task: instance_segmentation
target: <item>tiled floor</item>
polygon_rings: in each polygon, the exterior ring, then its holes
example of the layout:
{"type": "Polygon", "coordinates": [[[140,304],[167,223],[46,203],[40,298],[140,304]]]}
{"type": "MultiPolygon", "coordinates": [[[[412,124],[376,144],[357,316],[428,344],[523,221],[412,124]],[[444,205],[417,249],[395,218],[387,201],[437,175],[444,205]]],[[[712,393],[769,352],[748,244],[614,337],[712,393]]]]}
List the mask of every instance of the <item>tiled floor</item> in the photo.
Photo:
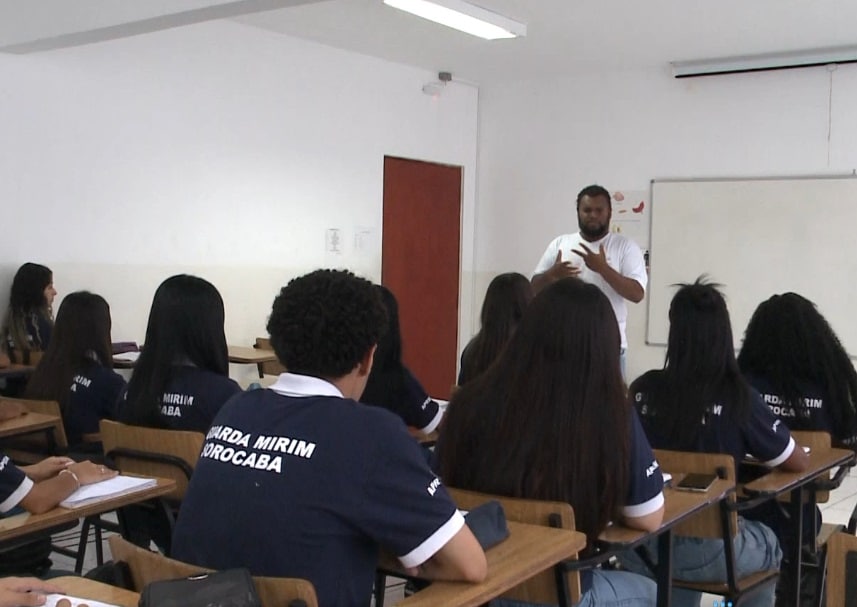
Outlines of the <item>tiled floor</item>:
{"type": "MultiPolygon", "coordinates": [[[[828,503],[821,505],[824,523],[837,523],[846,525],[857,502],[857,472],[852,470],[851,474],[845,478],[840,488],[831,494],[828,503]]],[[[385,605],[392,605],[403,597],[403,581],[393,578],[388,578],[385,605]]],[[[54,536],[55,543],[71,548],[76,549],[79,531],[70,531],[54,536]]],[[[63,556],[54,554],[54,568],[68,571],[72,571],[74,566],[73,560],[63,556]]],[[[91,539],[86,555],[84,571],[88,571],[96,565],[95,550],[91,539]]],[[[709,607],[717,604],[718,597],[704,595],[700,607],[709,607]]],[[[105,558],[110,559],[109,549],[105,540],[105,558]]]]}

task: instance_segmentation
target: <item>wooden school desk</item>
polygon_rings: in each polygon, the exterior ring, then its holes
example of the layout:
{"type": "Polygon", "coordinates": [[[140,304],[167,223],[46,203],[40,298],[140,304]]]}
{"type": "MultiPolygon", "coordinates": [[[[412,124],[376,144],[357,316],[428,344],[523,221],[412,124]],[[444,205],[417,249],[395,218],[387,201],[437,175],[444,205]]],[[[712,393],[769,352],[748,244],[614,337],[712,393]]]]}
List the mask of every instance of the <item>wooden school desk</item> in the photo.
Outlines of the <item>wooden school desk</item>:
{"type": "MultiPolygon", "coordinates": [[[[734,481],[717,479],[706,492],[693,492],[676,490],[670,487],[664,487],[665,509],[662,523],[658,530],[651,533],[619,525],[611,525],[598,537],[604,552],[615,554],[634,548],[656,535],[658,539],[658,563],[655,571],[657,586],[657,607],[668,607],[671,601],[672,559],[672,528],[698,512],[719,503],[730,495],[735,489],[734,481]]],[[[673,483],[679,482],[683,475],[673,474],[673,483]]]]}
{"type": "MultiPolygon", "coordinates": [[[[472,607],[484,604],[511,588],[560,562],[574,557],[586,544],[585,534],[575,531],[507,521],[510,537],[486,551],[488,570],[486,579],[479,583],[440,581],[433,582],[430,586],[396,604],[402,607],[472,607]]],[[[404,575],[399,562],[389,555],[382,557],[380,568],[398,575],[404,575]]]]}
{"type": "Polygon", "coordinates": [[[34,514],[24,513],[0,519],[0,544],[6,541],[20,538],[35,533],[51,529],[82,518],[112,511],[122,507],[141,502],[167,494],[175,488],[175,480],[158,478],[156,485],[123,495],[108,498],[77,508],[69,509],[58,506],[47,512],[40,514],[34,514]]]}
{"type": "Polygon", "coordinates": [[[120,607],[137,607],[140,597],[138,593],[81,577],[71,576],[65,576],[49,579],[48,583],[55,585],[68,595],[84,599],[96,600],[105,603],[116,605],[120,607]]]}
{"type": "Polygon", "coordinates": [[[63,424],[61,418],[57,416],[33,412],[29,412],[18,417],[0,422],[0,439],[5,438],[16,437],[39,433],[44,433],[46,437],[50,454],[56,451],[56,446],[55,429],[63,424]]]}
{"type": "Polygon", "coordinates": [[[826,449],[813,449],[809,454],[809,465],[806,471],[798,472],[790,472],[779,469],[775,469],[743,486],[744,493],[749,496],[769,496],[773,498],[787,493],[791,493],[788,508],[792,519],[794,537],[798,539],[793,546],[784,580],[788,587],[788,602],[798,607],[800,603],[802,558],[803,518],[803,503],[806,496],[814,506],[816,488],[814,484],[815,478],[837,467],[855,465],[855,452],[845,449],[830,448],[826,449]]]}

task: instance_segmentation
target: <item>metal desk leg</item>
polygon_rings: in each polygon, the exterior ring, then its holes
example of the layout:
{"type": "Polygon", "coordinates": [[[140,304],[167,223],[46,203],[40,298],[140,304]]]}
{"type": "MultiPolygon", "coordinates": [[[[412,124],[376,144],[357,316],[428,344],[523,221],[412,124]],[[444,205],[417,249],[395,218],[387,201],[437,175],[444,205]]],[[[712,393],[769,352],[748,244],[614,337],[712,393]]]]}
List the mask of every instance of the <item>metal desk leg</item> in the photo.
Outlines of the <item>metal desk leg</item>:
{"type": "Polygon", "coordinates": [[[657,542],[658,557],[656,574],[657,592],[657,607],[669,607],[671,602],[672,560],[672,530],[667,530],[659,536],[657,542]]]}

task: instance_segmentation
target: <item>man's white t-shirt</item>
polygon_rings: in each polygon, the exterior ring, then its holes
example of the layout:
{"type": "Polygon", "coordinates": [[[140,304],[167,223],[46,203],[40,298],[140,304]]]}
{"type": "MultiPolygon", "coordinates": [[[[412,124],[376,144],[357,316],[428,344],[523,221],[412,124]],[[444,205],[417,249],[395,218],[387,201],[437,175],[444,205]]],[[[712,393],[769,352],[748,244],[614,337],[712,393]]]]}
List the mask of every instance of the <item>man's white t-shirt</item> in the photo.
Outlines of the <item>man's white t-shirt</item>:
{"type": "Polygon", "coordinates": [[[583,239],[579,233],[560,235],[550,243],[535,269],[534,275],[548,271],[555,262],[558,251],[562,251],[562,261],[569,261],[575,266],[581,268],[580,278],[586,282],[596,285],[609,299],[617,319],[621,338],[621,348],[627,348],[626,328],[627,312],[626,299],[619,294],[597,273],[587,268],[582,258],[571,251],[575,249],[583,252],[581,243],[592,251],[596,253],[603,244],[608,264],[622,275],[638,282],[645,291],[648,279],[643,254],[639,247],[632,241],[619,234],[609,233],[599,241],[589,242],[583,239]]]}

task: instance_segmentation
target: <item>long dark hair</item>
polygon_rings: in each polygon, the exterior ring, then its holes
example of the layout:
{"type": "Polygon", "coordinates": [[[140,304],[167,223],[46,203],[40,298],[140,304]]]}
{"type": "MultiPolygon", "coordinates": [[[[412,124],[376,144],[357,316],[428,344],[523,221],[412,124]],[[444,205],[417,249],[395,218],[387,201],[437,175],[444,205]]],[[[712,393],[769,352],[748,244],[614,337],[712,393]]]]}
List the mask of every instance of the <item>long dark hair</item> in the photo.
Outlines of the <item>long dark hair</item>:
{"type": "Polygon", "coordinates": [[[504,351],[487,371],[455,392],[449,405],[439,447],[441,477],[450,486],[514,497],[567,501],[574,507],[577,527],[593,540],[620,511],[626,496],[631,421],[620,368],[620,339],[613,311],[605,295],[595,286],[570,277],[549,285],[534,298],[504,351]],[[595,440],[609,428],[610,440],[595,440]]]}
{"type": "Polygon", "coordinates": [[[64,406],[74,377],[90,359],[112,369],[111,332],[111,320],[109,304],[99,295],[84,291],[70,293],[64,298],[59,308],[51,340],[44,354],[29,381],[25,393],[25,398],[55,400],[64,406]]]}
{"type": "Polygon", "coordinates": [[[469,343],[462,361],[462,369],[463,381],[468,381],[484,372],[496,359],[511,336],[521,319],[526,308],[534,297],[531,282],[524,276],[515,272],[500,274],[493,279],[487,289],[481,312],[481,329],[469,343]]]}
{"type": "MultiPolygon", "coordinates": [[[[45,296],[45,290],[53,281],[52,271],[44,265],[28,262],[19,267],[13,279],[10,294],[10,299],[3,330],[4,337],[12,338],[16,349],[25,352],[32,350],[29,341],[26,321],[28,317],[40,316],[51,323],[52,311],[45,296]]],[[[36,335],[36,345],[41,345],[41,336],[36,335]]],[[[36,329],[38,332],[38,323],[32,322],[36,329]]]]}
{"type": "Polygon", "coordinates": [[[387,326],[378,343],[371,372],[360,400],[365,403],[388,408],[394,408],[404,400],[405,382],[405,370],[402,360],[402,344],[397,301],[394,295],[387,287],[376,285],[387,313],[387,326]]]}
{"type": "Polygon", "coordinates": [[[803,384],[811,384],[822,390],[825,398],[826,408],[841,439],[853,435],[857,418],[854,407],[857,402],[857,374],[844,348],[828,322],[817,309],[814,303],[795,293],[789,292],[772,296],[757,307],[747,327],[743,345],[738,358],[738,364],[742,372],[766,379],[781,398],[799,413],[795,421],[799,430],[801,422],[810,416],[804,401],[803,384]]]}
{"type": "Polygon", "coordinates": [[[733,336],[727,305],[718,285],[707,281],[707,277],[701,276],[692,284],[682,284],[672,299],[669,312],[670,325],[663,381],[648,398],[651,415],[657,418],[658,427],[681,449],[690,449],[696,442],[705,417],[710,407],[718,403],[723,405],[723,415],[740,424],[749,416],[751,404],[751,389],[738,368],[734,352],[733,336]]]}
{"type": "Polygon", "coordinates": [[[156,290],[149,316],[144,346],[128,385],[127,402],[121,413],[122,421],[130,424],[157,427],[162,425],[158,413],[158,406],[177,366],[190,366],[228,376],[228,353],[224,329],[225,315],[223,301],[217,289],[206,280],[191,275],[178,275],[166,279],[156,290]]]}

